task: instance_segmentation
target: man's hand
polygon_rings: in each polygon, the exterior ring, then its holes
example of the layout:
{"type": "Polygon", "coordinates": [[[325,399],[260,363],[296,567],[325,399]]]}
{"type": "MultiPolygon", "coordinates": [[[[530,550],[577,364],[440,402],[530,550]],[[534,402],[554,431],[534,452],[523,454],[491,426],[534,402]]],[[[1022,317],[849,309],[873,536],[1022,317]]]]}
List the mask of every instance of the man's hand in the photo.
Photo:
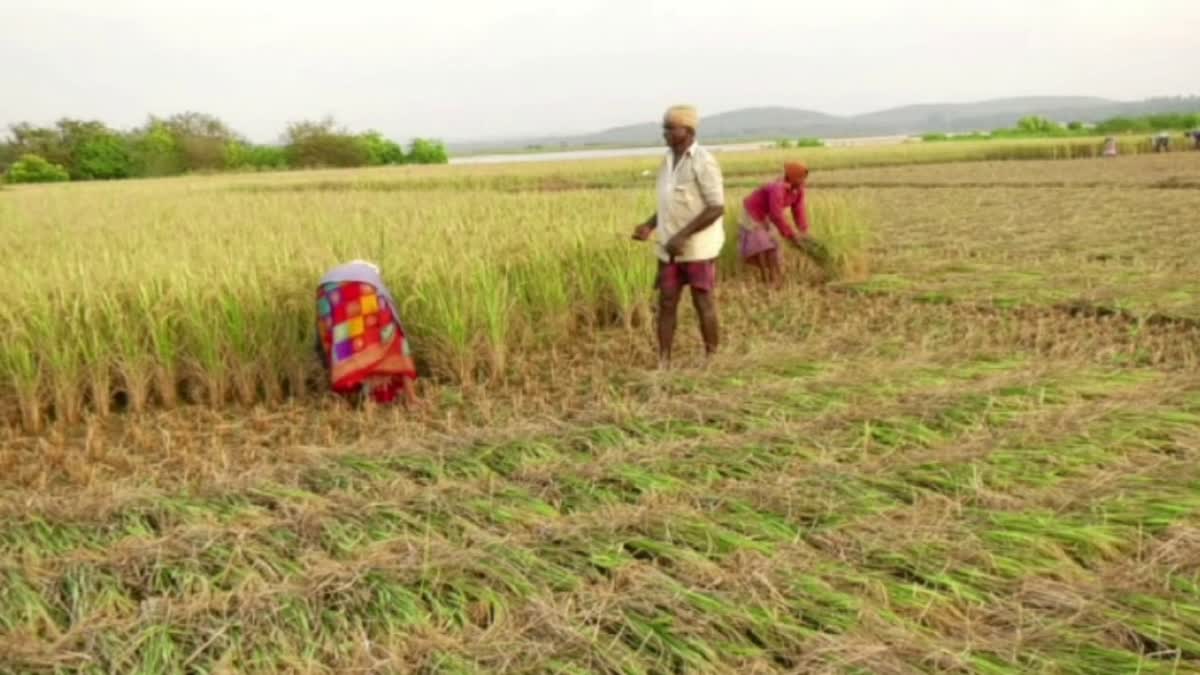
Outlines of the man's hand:
{"type": "Polygon", "coordinates": [[[636,227],[633,234],[633,240],[643,241],[648,240],[654,230],[652,226],[645,224],[641,224],[636,227]]]}
{"type": "Polygon", "coordinates": [[[674,257],[682,255],[684,247],[686,243],[686,238],[678,234],[669,239],[665,246],[665,249],[670,256],[674,257]]]}

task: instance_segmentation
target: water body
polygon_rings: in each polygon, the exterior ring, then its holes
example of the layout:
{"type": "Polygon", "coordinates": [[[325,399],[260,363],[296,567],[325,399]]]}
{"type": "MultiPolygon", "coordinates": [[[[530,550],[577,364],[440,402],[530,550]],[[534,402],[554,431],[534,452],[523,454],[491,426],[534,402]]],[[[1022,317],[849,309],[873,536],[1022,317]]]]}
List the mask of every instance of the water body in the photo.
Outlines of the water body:
{"type": "MultiPolygon", "coordinates": [[[[665,146],[645,146],[641,147],[615,148],[499,154],[486,154],[450,158],[450,165],[478,165],[539,162],[572,161],[593,159],[614,158],[655,157],[665,153],[665,146]]],[[[911,136],[887,136],[883,137],[831,139],[824,139],[827,147],[847,147],[869,145],[887,145],[911,141],[911,136]]],[[[742,152],[768,149],[775,146],[774,142],[765,141],[761,142],[705,145],[712,152],[742,152]]]]}
{"type": "MultiPolygon", "coordinates": [[[[594,149],[482,155],[451,157],[450,164],[469,165],[537,162],[566,161],[611,158],[654,156],[661,156],[666,151],[664,146],[645,146],[643,147],[594,149]]],[[[759,143],[723,144],[704,146],[715,152],[734,151],[748,151],[769,148],[774,144],[767,142],[759,143]]]]}

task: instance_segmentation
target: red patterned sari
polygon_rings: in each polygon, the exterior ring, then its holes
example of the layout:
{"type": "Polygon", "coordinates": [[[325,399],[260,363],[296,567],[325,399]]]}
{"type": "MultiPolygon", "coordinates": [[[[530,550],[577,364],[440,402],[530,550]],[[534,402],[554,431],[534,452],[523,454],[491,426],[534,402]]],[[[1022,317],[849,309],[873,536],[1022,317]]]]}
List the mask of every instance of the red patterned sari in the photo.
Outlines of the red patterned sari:
{"type": "Polygon", "coordinates": [[[405,378],[415,380],[417,375],[407,339],[388,294],[371,284],[357,281],[327,282],[319,286],[317,293],[318,332],[333,391],[346,395],[366,389],[377,402],[391,402],[405,386],[405,378]]]}

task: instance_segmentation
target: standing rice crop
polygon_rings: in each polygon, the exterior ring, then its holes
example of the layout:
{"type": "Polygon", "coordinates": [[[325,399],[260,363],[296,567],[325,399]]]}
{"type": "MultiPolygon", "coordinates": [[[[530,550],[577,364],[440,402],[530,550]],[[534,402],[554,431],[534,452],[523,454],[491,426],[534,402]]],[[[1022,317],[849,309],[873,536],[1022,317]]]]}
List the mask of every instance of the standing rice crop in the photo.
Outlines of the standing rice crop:
{"type": "MultiPolygon", "coordinates": [[[[655,262],[647,246],[629,240],[629,225],[653,199],[651,188],[566,190],[553,192],[482,191],[465,196],[449,175],[441,187],[424,177],[410,189],[358,189],[355,184],[297,183],[290,174],[274,179],[289,190],[239,190],[240,179],[191,178],[111,184],[20,188],[0,196],[9,221],[0,237],[22,262],[0,267],[0,280],[16,300],[0,308],[8,331],[0,350],[0,396],[7,415],[35,429],[47,420],[192,402],[218,407],[274,399],[304,391],[315,373],[313,288],[327,267],[352,258],[375,259],[399,301],[402,319],[420,363],[433,377],[453,382],[494,381],[519,364],[513,355],[544,349],[615,326],[630,331],[649,323],[655,262]]],[[[857,202],[817,195],[812,204],[816,236],[833,252],[839,271],[857,265],[863,222],[857,202]]],[[[402,188],[409,174],[397,171],[392,179],[402,188]]]]}

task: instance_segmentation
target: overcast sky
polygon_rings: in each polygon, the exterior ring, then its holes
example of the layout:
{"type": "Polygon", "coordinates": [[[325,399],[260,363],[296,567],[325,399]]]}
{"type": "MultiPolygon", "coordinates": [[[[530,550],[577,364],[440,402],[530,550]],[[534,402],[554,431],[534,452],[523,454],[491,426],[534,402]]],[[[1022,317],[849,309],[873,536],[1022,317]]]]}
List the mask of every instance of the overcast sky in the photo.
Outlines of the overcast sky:
{"type": "Polygon", "coordinates": [[[255,141],[274,141],[288,121],[330,115],[356,131],[373,127],[401,140],[417,135],[465,139],[591,131],[621,124],[656,120],[666,105],[686,100],[709,114],[751,105],[786,105],[845,115],[910,103],[964,101],[1020,95],[1092,95],[1124,99],[1200,92],[1200,0],[1148,0],[1118,3],[1101,0],[789,0],[694,0],[679,3],[654,0],[192,0],[0,0],[0,126],[23,120],[48,123],[62,116],[97,118],[121,128],[142,124],[148,115],[194,110],[215,114],[255,141]]]}

